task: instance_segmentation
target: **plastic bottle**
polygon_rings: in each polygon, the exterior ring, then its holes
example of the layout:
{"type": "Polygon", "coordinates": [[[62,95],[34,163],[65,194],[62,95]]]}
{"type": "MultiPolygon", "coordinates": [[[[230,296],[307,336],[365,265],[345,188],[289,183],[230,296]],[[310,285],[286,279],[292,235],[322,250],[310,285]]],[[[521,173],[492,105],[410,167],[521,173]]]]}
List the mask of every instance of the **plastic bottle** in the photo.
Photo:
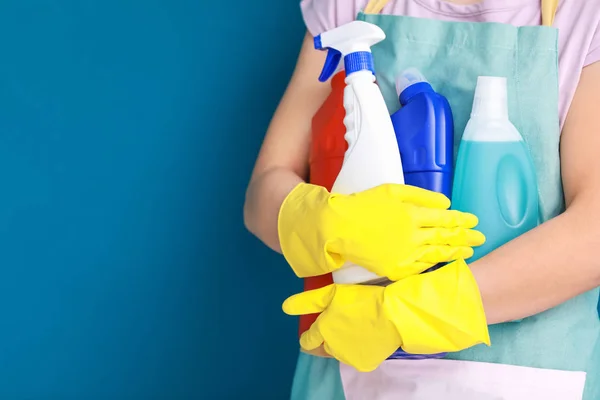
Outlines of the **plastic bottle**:
{"type": "MultiPolygon", "coordinates": [[[[309,163],[310,167],[309,178],[310,183],[322,186],[330,191],[342,167],[345,152],[349,147],[344,138],[346,131],[344,124],[345,113],[343,102],[345,83],[345,75],[343,71],[336,74],[331,81],[331,93],[312,119],[312,126],[310,156],[309,163]]],[[[333,281],[333,275],[329,274],[304,279],[304,291],[315,290],[330,285],[333,281]]],[[[443,358],[446,354],[423,355],[408,354],[399,348],[389,359],[412,359],[443,358]]],[[[320,314],[310,314],[299,316],[299,336],[306,332],[317,319],[320,314]]]]}
{"type": "MultiPolygon", "coordinates": [[[[354,21],[317,36],[315,40],[315,48],[329,51],[322,73],[319,79],[324,82],[328,80],[337,69],[338,65],[343,56],[346,73],[343,104],[346,114],[344,121],[346,132],[345,138],[348,144],[341,170],[332,188],[332,193],[349,194],[366,190],[387,183],[404,184],[402,164],[392,123],[382,94],[376,83],[371,46],[385,39],[385,34],[378,26],[362,21],[354,21]]],[[[348,284],[361,283],[374,283],[387,280],[361,267],[348,263],[332,275],[336,283],[348,284]]]]}
{"type": "MultiPolygon", "coordinates": [[[[342,70],[331,79],[331,93],[314,116],[312,122],[311,143],[309,159],[309,180],[311,184],[322,186],[330,191],[341,169],[348,145],[344,138],[346,131],[344,124],[345,113],[343,102],[345,83],[345,74],[342,70]]],[[[304,291],[314,290],[333,284],[333,278],[331,273],[319,276],[304,278],[304,291]]],[[[316,320],[319,314],[311,314],[299,316],[299,331],[300,335],[309,329],[316,320]]]]}
{"type": "Polygon", "coordinates": [[[446,98],[436,92],[417,69],[409,69],[402,73],[397,82],[397,87],[402,108],[392,115],[391,119],[394,127],[403,165],[405,183],[414,186],[441,193],[451,198],[454,167],[454,123],[451,108],[446,98]]]}
{"type": "MultiPolygon", "coordinates": [[[[435,92],[420,71],[414,68],[407,70],[400,74],[397,81],[397,87],[401,108],[391,116],[403,165],[404,176],[406,184],[441,193],[451,199],[453,172],[454,121],[450,105],[445,97],[435,92]]],[[[426,355],[410,354],[399,349],[390,359],[418,359],[441,358],[445,357],[445,353],[426,355]]],[[[436,269],[444,265],[440,264],[430,270],[436,269]]]]}
{"type": "Polygon", "coordinates": [[[458,210],[475,214],[479,219],[478,229],[486,235],[486,244],[475,249],[475,256],[468,261],[474,261],[537,226],[539,221],[539,200],[535,168],[529,150],[521,135],[509,120],[508,107],[507,79],[498,77],[479,77],[477,85],[472,113],[461,142],[457,160],[453,191],[452,207],[458,210]]]}

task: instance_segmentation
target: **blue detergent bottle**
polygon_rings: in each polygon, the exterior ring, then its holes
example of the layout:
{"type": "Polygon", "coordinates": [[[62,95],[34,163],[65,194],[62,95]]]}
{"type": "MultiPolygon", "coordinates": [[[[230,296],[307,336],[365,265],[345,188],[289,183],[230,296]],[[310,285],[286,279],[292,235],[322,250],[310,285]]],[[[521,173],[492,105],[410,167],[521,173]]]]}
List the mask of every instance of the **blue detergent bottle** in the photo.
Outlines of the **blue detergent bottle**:
{"type": "Polygon", "coordinates": [[[403,72],[397,80],[397,87],[402,108],[391,116],[401,156],[406,184],[442,193],[451,199],[453,171],[454,122],[450,105],[445,97],[437,93],[418,70],[410,69],[403,72]]]}
{"type": "Polygon", "coordinates": [[[538,189],[534,165],[528,148],[519,132],[509,120],[508,107],[507,79],[498,77],[478,77],[472,113],[459,147],[453,191],[452,208],[461,211],[475,214],[480,219],[477,229],[486,235],[486,242],[483,246],[475,248],[475,254],[468,262],[473,262],[499,247],[537,226],[539,222],[539,204],[538,189]]]}
{"type": "MultiPolygon", "coordinates": [[[[397,87],[401,108],[391,116],[403,166],[405,183],[414,186],[441,193],[450,198],[452,188],[453,166],[454,123],[450,105],[445,97],[437,93],[417,69],[409,69],[401,73],[397,81],[397,87]]],[[[400,349],[389,358],[416,360],[446,357],[444,353],[423,355],[407,353],[400,349]]],[[[431,269],[437,269],[440,265],[431,269]]]]}

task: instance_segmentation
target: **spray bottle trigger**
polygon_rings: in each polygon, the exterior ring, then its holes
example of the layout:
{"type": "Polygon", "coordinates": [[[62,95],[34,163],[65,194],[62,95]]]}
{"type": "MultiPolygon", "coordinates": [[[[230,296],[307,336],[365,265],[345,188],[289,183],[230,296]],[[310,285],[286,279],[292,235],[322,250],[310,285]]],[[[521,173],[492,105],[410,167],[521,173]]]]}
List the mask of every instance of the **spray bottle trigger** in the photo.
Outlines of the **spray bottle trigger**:
{"type": "Polygon", "coordinates": [[[326,61],[320,76],[319,79],[320,82],[326,82],[336,71],[342,56],[341,52],[335,49],[331,48],[324,48],[321,39],[321,35],[319,35],[314,38],[314,46],[316,50],[328,50],[326,61]]]}
{"type": "Polygon", "coordinates": [[[342,55],[338,50],[333,49],[329,49],[327,55],[326,61],[320,76],[319,79],[320,82],[325,82],[331,78],[337,69],[341,59],[342,55]]]}

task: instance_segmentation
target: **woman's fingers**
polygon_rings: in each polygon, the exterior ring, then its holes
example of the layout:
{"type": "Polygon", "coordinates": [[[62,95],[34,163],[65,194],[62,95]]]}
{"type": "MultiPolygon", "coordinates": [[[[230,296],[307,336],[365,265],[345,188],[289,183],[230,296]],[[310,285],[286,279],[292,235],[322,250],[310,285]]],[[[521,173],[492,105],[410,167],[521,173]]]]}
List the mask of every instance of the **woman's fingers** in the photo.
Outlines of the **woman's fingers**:
{"type": "MultiPolygon", "coordinates": [[[[432,262],[413,261],[407,264],[398,266],[395,268],[389,269],[390,273],[387,276],[390,281],[395,282],[410,276],[417,275],[424,272],[434,266],[437,262],[430,263],[432,262]]],[[[425,253],[423,250],[423,253],[415,255],[418,257],[423,258],[425,253]]]]}
{"type": "Polygon", "coordinates": [[[434,264],[454,261],[458,259],[467,259],[473,256],[474,252],[471,247],[435,246],[425,246],[421,255],[418,260],[423,263],[429,263],[434,264]]]}
{"type": "Polygon", "coordinates": [[[418,208],[415,213],[418,226],[424,228],[459,228],[471,229],[477,226],[478,222],[478,218],[475,215],[454,210],[445,210],[430,208],[418,208]]]}
{"type": "Polygon", "coordinates": [[[388,278],[393,282],[401,280],[408,277],[420,274],[440,263],[445,263],[454,261],[458,259],[468,259],[472,257],[474,253],[473,249],[468,246],[425,245],[420,247],[411,258],[415,260],[407,264],[401,265],[389,270],[388,278]]]}
{"type": "Polygon", "coordinates": [[[447,210],[450,206],[450,200],[443,194],[408,185],[389,185],[388,187],[394,196],[404,203],[409,203],[419,207],[422,207],[430,209],[447,210]]]}
{"type": "Polygon", "coordinates": [[[465,246],[473,247],[476,246],[482,246],[485,242],[485,237],[481,232],[472,229],[458,228],[423,228],[416,230],[414,238],[416,244],[423,245],[450,246],[460,247],[465,246]]]}

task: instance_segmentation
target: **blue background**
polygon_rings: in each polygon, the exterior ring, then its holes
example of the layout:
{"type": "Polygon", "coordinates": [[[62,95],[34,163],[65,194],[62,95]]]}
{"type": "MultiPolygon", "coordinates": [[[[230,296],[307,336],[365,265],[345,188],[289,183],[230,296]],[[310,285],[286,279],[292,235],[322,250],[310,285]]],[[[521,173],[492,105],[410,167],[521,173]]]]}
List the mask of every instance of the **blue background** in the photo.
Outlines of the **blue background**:
{"type": "Polygon", "coordinates": [[[263,399],[282,399],[288,395],[297,353],[297,320],[282,315],[280,301],[301,286],[281,260],[244,230],[242,219],[243,196],[251,169],[270,118],[290,76],[304,31],[297,1],[99,0],[66,0],[40,1],[7,0],[0,2],[0,302],[0,399],[239,399],[251,394],[263,399]]]}

